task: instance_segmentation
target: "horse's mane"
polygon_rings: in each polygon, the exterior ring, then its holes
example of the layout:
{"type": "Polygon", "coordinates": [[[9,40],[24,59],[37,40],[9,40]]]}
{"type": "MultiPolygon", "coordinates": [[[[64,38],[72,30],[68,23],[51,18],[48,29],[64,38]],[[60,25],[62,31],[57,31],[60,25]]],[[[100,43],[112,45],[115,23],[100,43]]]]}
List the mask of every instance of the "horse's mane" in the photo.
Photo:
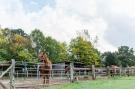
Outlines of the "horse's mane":
{"type": "Polygon", "coordinates": [[[46,53],[45,52],[41,52],[40,51],[39,56],[42,56],[44,60],[44,63],[47,64],[51,64],[51,62],[48,57],[46,53]]]}
{"type": "Polygon", "coordinates": [[[44,55],[44,56],[46,64],[51,64],[51,62],[47,56],[45,52],[44,55]]]}

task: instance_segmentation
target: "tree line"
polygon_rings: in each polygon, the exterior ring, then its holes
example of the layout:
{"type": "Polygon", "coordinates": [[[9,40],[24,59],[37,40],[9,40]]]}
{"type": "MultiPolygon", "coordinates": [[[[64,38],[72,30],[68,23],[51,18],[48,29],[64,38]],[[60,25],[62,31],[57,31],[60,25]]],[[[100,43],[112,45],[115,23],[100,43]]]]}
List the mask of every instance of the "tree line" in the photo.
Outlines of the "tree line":
{"type": "Polygon", "coordinates": [[[90,40],[90,35],[87,30],[82,31],[83,35],[78,34],[75,38],[71,39],[70,43],[68,44],[65,42],[60,42],[50,36],[47,36],[45,35],[38,29],[33,30],[30,34],[25,33],[22,29],[14,29],[4,28],[0,28],[0,61],[11,61],[9,60],[14,59],[17,61],[23,61],[34,62],[38,62],[37,56],[40,50],[41,51],[45,51],[52,62],[52,63],[56,63],[65,61],[80,62],[85,64],[86,65],[91,65],[93,64],[97,66],[105,66],[116,65],[121,66],[119,65],[126,66],[131,66],[135,65],[135,57],[133,48],[129,48],[128,46],[122,46],[118,48],[118,51],[114,52],[108,52],[102,53],[96,49],[94,45],[97,41],[98,40],[90,40]]]}
{"type": "Polygon", "coordinates": [[[105,66],[115,65],[120,66],[126,67],[131,66],[135,66],[135,57],[133,48],[129,48],[128,46],[120,46],[119,48],[118,46],[118,51],[112,52],[107,52],[103,53],[101,57],[102,61],[102,64],[105,66]]]}

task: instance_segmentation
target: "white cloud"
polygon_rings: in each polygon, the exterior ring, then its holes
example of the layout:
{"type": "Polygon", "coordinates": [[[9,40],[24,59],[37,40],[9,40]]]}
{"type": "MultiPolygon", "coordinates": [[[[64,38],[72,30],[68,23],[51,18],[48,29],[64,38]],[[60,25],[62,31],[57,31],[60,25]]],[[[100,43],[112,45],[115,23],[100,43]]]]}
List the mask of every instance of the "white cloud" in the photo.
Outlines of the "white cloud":
{"type": "Polygon", "coordinates": [[[18,28],[29,29],[33,26],[30,24],[31,22],[29,18],[28,16],[27,18],[27,16],[24,9],[23,8],[23,7],[20,1],[18,0],[1,0],[0,3],[0,9],[1,7],[0,12],[0,23],[2,27],[18,28]]]}
{"type": "MultiPolygon", "coordinates": [[[[56,1],[56,5],[53,7],[47,6],[47,5],[37,12],[34,12],[26,13],[26,11],[23,6],[22,2],[19,0],[1,0],[0,3],[0,23],[2,26],[3,27],[22,28],[28,33],[35,28],[38,28],[42,30],[45,34],[46,35],[50,35],[60,41],[65,41],[69,42],[71,38],[75,36],[77,30],[79,30],[88,29],[90,33],[93,37],[97,35],[99,39],[99,42],[98,47],[101,51],[114,50],[115,50],[115,47],[113,46],[104,39],[105,32],[106,32],[109,27],[108,28],[108,23],[106,19],[102,16],[101,11],[99,11],[99,7],[101,4],[95,0],[54,0],[56,1]]],[[[101,9],[103,10],[103,8],[100,8],[101,9]]],[[[112,8],[111,5],[110,8],[112,8]]]]}
{"type": "Polygon", "coordinates": [[[125,45],[135,48],[134,44],[134,39],[133,39],[135,36],[134,37],[135,29],[134,31],[135,27],[135,24],[134,26],[135,20],[135,11],[134,13],[135,4],[134,6],[135,1],[133,0],[101,0],[103,1],[98,1],[97,3],[98,9],[98,11],[99,9],[98,14],[104,19],[108,26],[106,27],[108,27],[106,31],[104,31],[104,40],[115,47],[122,46],[120,45],[125,45]]]}
{"type": "Polygon", "coordinates": [[[122,14],[127,14],[127,15],[135,17],[135,11],[134,13],[135,4],[134,6],[135,2],[134,0],[112,0],[112,9],[113,13],[122,14]]]}

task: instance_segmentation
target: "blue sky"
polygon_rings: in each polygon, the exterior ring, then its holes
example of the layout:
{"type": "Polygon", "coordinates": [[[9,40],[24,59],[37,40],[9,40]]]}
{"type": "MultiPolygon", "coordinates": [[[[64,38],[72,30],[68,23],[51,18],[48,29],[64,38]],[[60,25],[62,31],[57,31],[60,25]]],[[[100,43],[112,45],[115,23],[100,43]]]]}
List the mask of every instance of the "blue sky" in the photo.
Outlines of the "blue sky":
{"type": "Polygon", "coordinates": [[[5,27],[14,28],[22,28],[25,32],[29,34],[30,32],[36,28],[40,29],[44,34],[45,35],[51,36],[59,41],[66,41],[68,44],[72,38],[76,36],[77,32],[79,32],[84,29],[88,29],[89,32],[92,38],[98,36],[99,40],[97,45],[96,46],[99,50],[103,52],[106,51],[115,51],[117,47],[121,46],[122,45],[126,45],[135,48],[135,39],[134,41],[135,35],[135,10],[134,12],[135,4],[134,6],[135,2],[134,0],[0,0],[0,24],[2,28],[7,28],[5,27]]]}
{"type": "Polygon", "coordinates": [[[51,7],[54,7],[55,5],[55,0],[21,0],[26,12],[30,13],[31,12],[36,12],[40,10],[45,6],[47,5],[51,7]]]}

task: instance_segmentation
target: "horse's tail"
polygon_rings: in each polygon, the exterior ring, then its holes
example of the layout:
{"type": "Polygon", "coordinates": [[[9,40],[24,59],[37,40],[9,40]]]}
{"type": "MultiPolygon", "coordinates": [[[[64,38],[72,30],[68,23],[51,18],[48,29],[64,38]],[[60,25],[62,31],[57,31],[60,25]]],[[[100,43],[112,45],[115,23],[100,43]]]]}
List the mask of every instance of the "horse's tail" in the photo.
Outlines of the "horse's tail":
{"type": "Polygon", "coordinates": [[[66,67],[65,68],[65,74],[69,72],[70,71],[70,67],[68,66],[66,67]]]}

